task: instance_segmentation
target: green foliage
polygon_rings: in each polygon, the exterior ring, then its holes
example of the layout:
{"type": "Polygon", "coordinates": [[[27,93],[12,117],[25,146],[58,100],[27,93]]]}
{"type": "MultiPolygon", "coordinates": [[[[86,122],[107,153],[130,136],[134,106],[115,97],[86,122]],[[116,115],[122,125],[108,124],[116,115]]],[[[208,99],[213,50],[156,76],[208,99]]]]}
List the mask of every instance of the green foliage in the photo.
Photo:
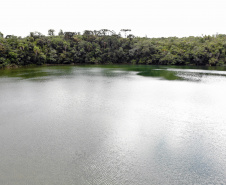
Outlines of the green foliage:
{"type": "Polygon", "coordinates": [[[0,68],[6,66],[8,63],[7,59],[2,57],[0,57],[0,68]]]}
{"type": "Polygon", "coordinates": [[[64,34],[62,29],[61,29],[58,34],[58,36],[63,36],[64,34]]]}
{"type": "Polygon", "coordinates": [[[4,38],[2,37],[4,36],[2,32],[0,32],[0,38],[4,38]]]}
{"type": "Polygon", "coordinates": [[[130,35],[126,38],[123,38],[112,31],[105,29],[99,31],[93,30],[95,31],[86,30],[83,35],[75,32],[65,32],[64,34],[62,29],[56,37],[53,29],[48,30],[49,36],[45,36],[38,32],[31,32],[30,35],[24,38],[13,36],[9,36],[5,39],[0,32],[0,68],[8,65],[47,64],[60,64],[83,63],[101,64],[112,63],[150,64],[173,65],[224,65],[226,62],[226,35],[178,38],[177,37],[161,38],[141,38],[130,35]]]}

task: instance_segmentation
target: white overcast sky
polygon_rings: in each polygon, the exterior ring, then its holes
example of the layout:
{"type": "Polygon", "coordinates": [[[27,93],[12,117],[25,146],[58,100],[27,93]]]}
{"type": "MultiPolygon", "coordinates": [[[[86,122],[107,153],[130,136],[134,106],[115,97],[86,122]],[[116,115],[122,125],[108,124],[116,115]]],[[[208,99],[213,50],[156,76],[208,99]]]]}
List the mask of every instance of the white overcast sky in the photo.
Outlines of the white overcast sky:
{"type": "Polygon", "coordinates": [[[164,37],[175,36],[179,37],[188,36],[212,35],[217,33],[226,34],[226,0],[113,0],[29,0],[0,0],[0,30],[4,35],[11,34],[21,36],[27,36],[32,31],[38,31],[47,36],[48,29],[55,29],[57,33],[61,28],[64,31],[78,31],[82,32],[86,29],[92,30],[105,29],[109,29],[114,30],[118,33],[122,28],[132,29],[131,33],[137,36],[160,37],[164,37]]]}

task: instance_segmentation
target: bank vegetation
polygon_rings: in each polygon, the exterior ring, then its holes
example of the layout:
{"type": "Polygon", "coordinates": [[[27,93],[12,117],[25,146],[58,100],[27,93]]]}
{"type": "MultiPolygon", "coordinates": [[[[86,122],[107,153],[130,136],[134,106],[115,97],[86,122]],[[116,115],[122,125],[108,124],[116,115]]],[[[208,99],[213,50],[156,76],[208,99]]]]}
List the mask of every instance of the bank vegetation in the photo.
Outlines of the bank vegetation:
{"type": "MultiPolygon", "coordinates": [[[[0,67],[11,66],[17,66],[35,64],[39,65],[46,64],[126,64],[143,64],[166,65],[206,65],[213,66],[226,64],[226,35],[221,34],[209,36],[194,37],[194,36],[179,38],[175,37],[161,38],[157,38],[137,37],[131,34],[125,35],[117,34],[113,31],[105,29],[99,30],[97,31],[85,30],[83,34],[72,32],[64,32],[61,30],[57,35],[53,29],[48,30],[48,37],[38,32],[31,32],[28,36],[23,38],[11,35],[4,36],[0,31],[0,67]]],[[[123,29],[125,33],[130,30],[123,29]]]]}

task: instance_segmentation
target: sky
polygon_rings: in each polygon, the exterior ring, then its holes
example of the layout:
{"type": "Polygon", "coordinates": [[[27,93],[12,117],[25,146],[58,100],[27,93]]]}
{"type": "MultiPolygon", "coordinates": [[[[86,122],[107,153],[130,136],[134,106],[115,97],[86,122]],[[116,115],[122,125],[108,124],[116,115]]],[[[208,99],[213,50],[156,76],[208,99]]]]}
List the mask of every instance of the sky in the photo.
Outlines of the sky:
{"type": "Polygon", "coordinates": [[[106,29],[115,30],[117,34],[122,29],[132,29],[131,34],[142,37],[169,37],[174,36],[181,37],[220,34],[226,34],[226,0],[113,0],[38,0],[1,0],[0,7],[0,30],[5,36],[8,35],[26,36],[33,31],[38,31],[47,36],[49,29],[54,29],[57,34],[61,28],[64,31],[82,32],[85,30],[93,30],[106,29]]]}

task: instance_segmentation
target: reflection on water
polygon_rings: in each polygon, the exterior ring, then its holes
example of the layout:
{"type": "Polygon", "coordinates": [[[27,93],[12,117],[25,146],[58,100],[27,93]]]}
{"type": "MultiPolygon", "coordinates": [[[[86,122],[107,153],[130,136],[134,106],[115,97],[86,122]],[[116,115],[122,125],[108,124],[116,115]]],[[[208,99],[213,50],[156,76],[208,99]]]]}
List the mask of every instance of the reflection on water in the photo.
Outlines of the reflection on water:
{"type": "Polygon", "coordinates": [[[226,184],[226,121],[225,109],[226,101],[225,97],[226,87],[226,68],[205,68],[166,66],[139,66],[114,65],[110,66],[58,66],[4,70],[0,71],[0,184],[77,184],[82,185],[93,184],[136,185],[165,184],[226,184]]]}
{"type": "Polygon", "coordinates": [[[177,80],[200,81],[201,77],[218,76],[226,76],[226,67],[222,67],[218,66],[213,67],[181,66],[159,66],[137,65],[82,65],[78,66],[60,66],[38,67],[22,68],[18,69],[0,70],[0,77],[13,77],[23,79],[32,79],[47,78],[55,76],[64,76],[77,75],[81,73],[85,70],[92,73],[86,73],[86,75],[94,75],[115,76],[131,74],[135,74],[148,77],[154,77],[169,80],[177,80]]]}

